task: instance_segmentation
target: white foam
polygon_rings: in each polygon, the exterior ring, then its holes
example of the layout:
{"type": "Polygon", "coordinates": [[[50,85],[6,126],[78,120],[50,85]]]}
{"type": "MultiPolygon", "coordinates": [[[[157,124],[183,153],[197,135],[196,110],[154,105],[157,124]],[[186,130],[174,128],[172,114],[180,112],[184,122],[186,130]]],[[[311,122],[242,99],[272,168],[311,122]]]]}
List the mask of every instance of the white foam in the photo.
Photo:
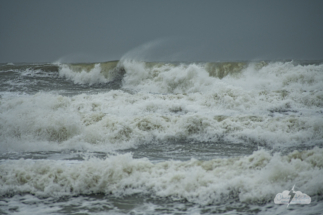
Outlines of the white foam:
{"type": "Polygon", "coordinates": [[[101,68],[100,64],[95,64],[94,68],[93,68],[89,71],[83,70],[79,71],[75,71],[71,69],[68,65],[62,64],[61,63],[59,71],[59,75],[73,81],[76,84],[87,84],[91,85],[99,83],[106,83],[110,81],[101,73],[101,68]]]}
{"type": "MultiPolygon", "coordinates": [[[[210,75],[202,64],[181,65],[175,66],[166,64],[150,67],[138,62],[124,62],[126,72],[123,82],[123,88],[136,93],[131,94],[120,90],[113,90],[95,95],[87,95],[83,94],[69,97],[45,93],[31,95],[12,93],[2,93],[0,100],[0,151],[40,151],[72,149],[83,149],[91,151],[108,151],[116,149],[133,147],[139,144],[157,144],[161,141],[188,139],[198,142],[222,140],[226,141],[282,147],[307,146],[322,146],[323,134],[323,78],[322,65],[295,66],[291,63],[272,63],[259,69],[256,65],[251,64],[238,74],[225,76],[221,79],[210,75]]],[[[135,193],[178,199],[183,199],[203,205],[224,201],[233,195],[243,202],[272,202],[277,193],[291,189],[295,183],[297,189],[313,197],[323,191],[322,177],[323,159],[323,149],[315,148],[301,152],[294,152],[284,156],[260,150],[249,156],[207,161],[192,160],[183,162],[177,161],[167,161],[155,164],[145,159],[133,159],[130,154],[113,156],[104,159],[90,158],[82,162],[75,162],[51,160],[25,160],[13,161],[7,160],[0,163],[0,195],[29,193],[37,196],[44,197],[98,193],[102,192],[114,196],[130,195],[135,193]]],[[[98,65],[90,71],[73,72],[70,68],[64,71],[64,65],[59,74],[79,84],[106,83],[107,79],[102,74],[98,65]]],[[[53,212],[60,209],[43,207],[43,212],[53,212]]],[[[7,205],[15,207],[16,202],[12,198],[7,205]]],[[[322,207],[313,206],[310,210],[319,211],[322,207]]],[[[19,206],[22,212],[25,207],[19,206]]],[[[35,209],[31,207],[28,213],[35,209]]]]}
{"type": "Polygon", "coordinates": [[[227,87],[245,90],[273,91],[282,90],[304,91],[323,90],[322,81],[323,83],[323,65],[311,65],[305,66],[299,65],[295,66],[292,62],[283,63],[279,62],[275,63],[271,63],[258,69],[258,64],[254,63],[250,64],[238,74],[234,75],[228,75],[221,80],[216,77],[210,77],[205,64],[182,64],[175,66],[171,64],[167,64],[152,66],[147,66],[145,62],[126,61],[121,62],[125,68],[126,72],[123,83],[125,88],[148,92],[161,93],[184,93],[199,92],[203,93],[212,91],[214,92],[227,87]]]}
{"type": "Polygon", "coordinates": [[[146,68],[145,63],[136,62],[128,61],[124,61],[123,64],[127,72],[124,78],[124,87],[126,88],[148,92],[163,93],[183,93],[200,92],[207,89],[211,85],[214,80],[210,79],[208,73],[199,66],[195,64],[174,66],[170,66],[166,64],[160,67],[146,68]]]}
{"type": "MultiPolygon", "coordinates": [[[[322,65],[295,66],[290,63],[272,63],[259,69],[252,63],[237,75],[228,75],[223,78],[211,77],[201,64],[179,65],[158,64],[149,67],[145,63],[126,61],[123,64],[127,71],[123,81],[123,87],[137,92],[132,94],[119,90],[113,90],[95,95],[78,95],[71,97],[60,96],[47,93],[40,93],[33,95],[3,96],[0,105],[0,144],[3,151],[9,150],[36,150],[43,147],[60,150],[66,148],[96,149],[105,150],[130,147],[140,144],[162,141],[188,139],[199,141],[216,141],[220,139],[232,142],[242,142],[273,146],[321,145],[323,138],[323,78],[322,65]]],[[[90,72],[73,72],[66,68],[66,73],[63,66],[60,72],[72,78],[75,82],[92,84],[107,81],[100,72],[100,67],[98,63],[90,72]]]]}
{"type": "MultiPolygon", "coordinates": [[[[228,141],[239,142],[256,142],[272,146],[277,145],[281,146],[307,144],[322,144],[323,134],[323,120],[320,113],[316,113],[317,109],[303,105],[303,109],[298,109],[296,113],[292,112],[288,115],[277,112],[271,113],[268,109],[285,109],[284,104],[282,107],[259,100],[248,95],[249,100],[242,98],[231,99],[233,98],[222,94],[212,95],[204,95],[197,93],[186,95],[169,95],[138,93],[133,95],[120,91],[111,91],[95,95],[87,95],[83,94],[71,97],[40,93],[33,95],[22,95],[18,97],[3,97],[0,104],[0,131],[1,139],[0,143],[2,150],[37,150],[48,147],[52,149],[77,148],[93,149],[97,147],[108,150],[115,148],[124,148],[133,146],[137,144],[149,143],[153,140],[167,141],[171,139],[178,140],[187,138],[197,141],[217,141],[221,138],[228,141]]],[[[277,102],[278,104],[282,103],[278,97],[277,102]]]]}
{"type": "Polygon", "coordinates": [[[12,193],[28,193],[43,197],[53,196],[72,195],[98,193],[110,194],[117,196],[136,194],[147,194],[162,197],[171,197],[177,199],[183,199],[203,205],[220,202],[232,195],[238,198],[242,202],[264,202],[273,201],[276,194],[290,188],[295,184],[297,189],[311,196],[323,191],[322,171],[323,165],[323,149],[316,148],[301,152],[295,151],[285,156],[279,154],[271,155],[262,149],[249,156],[224,159],[218,159],[207,161],[199,161],[194,159],[185,162],[173,161],[167,161],[155,164],[146,159],[133,159],[130,154],[112,156],[105,159],[91,158],[83,162],[72,164],[61,161],[54,161],[44,160],[40,161],[26,160],[10,161],[0,164],[1,175],[0,180],[0,191],[1,195],[12,193]]]}

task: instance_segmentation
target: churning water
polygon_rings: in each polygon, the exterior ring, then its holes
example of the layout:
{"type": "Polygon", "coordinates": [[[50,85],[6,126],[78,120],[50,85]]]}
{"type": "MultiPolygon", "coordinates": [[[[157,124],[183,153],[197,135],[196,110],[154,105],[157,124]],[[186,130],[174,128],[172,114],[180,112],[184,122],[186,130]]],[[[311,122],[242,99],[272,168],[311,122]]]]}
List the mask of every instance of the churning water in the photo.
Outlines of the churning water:
{"type": "Polygon", "coordinates": [[[0,213],[5,214],[206,214],[212,213],[263,214],[320,214],[323,210],[323,65],[319,62],[266,62],[172,63],[123,60],[102,63],[80,64],[1,64],[0,72],[0,213]],[[299,190],[310,196],[312,201],[309,205],[274,205],[274,199],[277,193],[292,189],[299,190]]]}

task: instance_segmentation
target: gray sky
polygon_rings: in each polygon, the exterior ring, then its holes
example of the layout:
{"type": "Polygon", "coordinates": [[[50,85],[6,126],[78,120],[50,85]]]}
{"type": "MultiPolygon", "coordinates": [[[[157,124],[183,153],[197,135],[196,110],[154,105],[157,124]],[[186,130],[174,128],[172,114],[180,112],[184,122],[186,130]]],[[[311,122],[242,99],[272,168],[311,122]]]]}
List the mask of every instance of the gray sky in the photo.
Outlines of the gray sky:
{"type": "Polygon", "coordinates": [[[58,60],[80,62],[106,61],[119,59],[123,56],[152,60],[203,61],[295,59],[323,59],[323,1],[306,0],[302,1],[293,0],[265,1],[258,0],[254,1],[230,0],[223,1],[163,0],[154,1],[124,0],[111,1],[57,0],[0,0],[0,62],[53,62],[58,60]]]}

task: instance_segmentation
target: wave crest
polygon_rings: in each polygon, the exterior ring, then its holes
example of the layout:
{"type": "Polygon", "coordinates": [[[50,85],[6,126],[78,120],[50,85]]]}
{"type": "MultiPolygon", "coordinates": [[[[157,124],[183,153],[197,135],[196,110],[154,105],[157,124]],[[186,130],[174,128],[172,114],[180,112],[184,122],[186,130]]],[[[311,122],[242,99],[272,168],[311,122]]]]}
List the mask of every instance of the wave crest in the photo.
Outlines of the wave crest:
{"type": "Polygon", "coordinates": [[[136,194],[146,194],[159,197],[167,197],[185,200],[203,205],[223,202],[231,198],[236,198],[243,202],[267,202],[272,201],[277,193],[296,184],[299,189],[303,189],[311,196],[321,192],[323,187],[322,177],[323,159],[323,150],[315,147],[313,150],[295,151],[285,156],[278,154],[273,155],[263,150],[256,151],[252,155],[241,157],[200,161],[193,159],[184,162],[176,161],[167,161],[154,164],[147,159],[133,159],[130,154],[111,156],[105,159],[91,158],[81,162],[52,161],[46,160],[39,161],[27,160],[10,161],[0,164],[1,175],[0,180],[0,194],[5,195],[15,193],[29,193],[43,197],[102,193],[117,196],[124,196],[136,194]]]}

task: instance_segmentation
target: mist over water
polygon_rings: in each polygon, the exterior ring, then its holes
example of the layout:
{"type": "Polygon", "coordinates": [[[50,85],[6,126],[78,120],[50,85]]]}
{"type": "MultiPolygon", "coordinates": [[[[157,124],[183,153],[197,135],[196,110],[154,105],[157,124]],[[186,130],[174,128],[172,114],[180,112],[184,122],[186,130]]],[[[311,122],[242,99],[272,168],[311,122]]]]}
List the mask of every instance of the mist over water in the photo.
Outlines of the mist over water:
{"type": "Polygon", "coordinates": [[[263,213],[293,213],[298,210],[302,213],[315,214],[322,210],[323,142],[323,66],[321,62],[276,61],[272,62],[206,62],[152,61],[143,60],[166,41],[160,40],[142,46],[132,52],[147,53],[137,57],[130,52],[119,61],[93,63],[17,64],[1,64],[0,69],[0,179],[1,213],[32,211],[36,201],[42,211],[56,214],[83,213],[141,213],[200,214],[232,212],[238,211],[242,214],[263,213]],[[311,205],[293,205],[285,210],[286,206],[274,204],[275,195],[285,190],[290,190],[295,183],[297,189],[312,197],[311,205]]]}
{"type": "Polygon", "coordinates": [[[201,57],[203,50],[207,44],[187,36],[185,37],[168,37],[156,39],[139,45],[122,55],[119,62],[134,60],[132,61],[155,62],[194,62],[205,61],[205,58],[201,57]]]}

